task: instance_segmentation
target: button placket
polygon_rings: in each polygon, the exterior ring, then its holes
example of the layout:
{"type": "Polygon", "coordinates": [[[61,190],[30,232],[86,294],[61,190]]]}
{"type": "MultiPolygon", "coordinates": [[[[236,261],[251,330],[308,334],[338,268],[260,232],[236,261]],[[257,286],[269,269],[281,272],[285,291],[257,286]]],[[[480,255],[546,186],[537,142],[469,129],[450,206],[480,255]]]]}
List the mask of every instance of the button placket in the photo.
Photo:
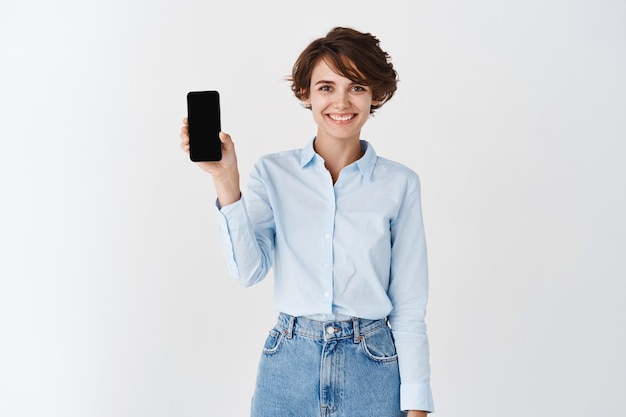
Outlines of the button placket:
{"type": "Polygon", "coordinates": [[[323,221],[318,239],[321,239],[320,243],[322,248],[320,260],[321,294],[321,299],[325,309],[329,314],[332,310],[333,290],[333,272],[334,268],[333,249],[333,237],[335,224],[336,204],[336,197],[331,178],[327,170],[324,167],[324,172],[328,177],[328,182],[324,187],[324,192],[325,200],[322,207],[323,213],[323,221]]]}

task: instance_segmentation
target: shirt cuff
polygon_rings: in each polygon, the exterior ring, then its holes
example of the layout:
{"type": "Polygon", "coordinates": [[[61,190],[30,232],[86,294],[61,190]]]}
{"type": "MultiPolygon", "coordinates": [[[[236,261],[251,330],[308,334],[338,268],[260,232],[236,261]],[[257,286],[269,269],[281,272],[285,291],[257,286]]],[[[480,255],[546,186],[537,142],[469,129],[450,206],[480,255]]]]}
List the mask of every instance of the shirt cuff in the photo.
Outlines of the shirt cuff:
{"type": "Polygon", "coordinates": [[[243,197],[243,195],[239,200],[223,207],[221,207],[217,198],[215,204],[217,211],[219,224],[229,230],[237,230],[247,225],[248,221],[248,218],[243,197]]]}
{"type": "Polygon", "coordinates": [[[416,410],[426,411],[430,413],[434,412],[434,404],[430,384],[422,384],[417,383],[413,384],[400,384],[400,390],[401,408],[403,411],[416,410]]]}

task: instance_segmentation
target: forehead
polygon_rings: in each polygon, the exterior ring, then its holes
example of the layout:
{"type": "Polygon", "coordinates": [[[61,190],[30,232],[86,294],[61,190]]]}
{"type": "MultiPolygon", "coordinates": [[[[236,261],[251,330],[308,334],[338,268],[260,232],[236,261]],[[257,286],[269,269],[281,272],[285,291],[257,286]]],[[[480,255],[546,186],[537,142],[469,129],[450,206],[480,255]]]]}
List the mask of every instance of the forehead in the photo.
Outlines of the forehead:
{"type": "Polygon", "coordinates": [[[324,57],[318,60],[312,69],[311,78],[311,82],[314,83],[320,80],[354,82],[358,81],[356,76],[362,76],[352,61],[345,58],[342,63],[344,67],[349,73],[347,74],[342,73],[342,70],[329,59],[324,57]]]}

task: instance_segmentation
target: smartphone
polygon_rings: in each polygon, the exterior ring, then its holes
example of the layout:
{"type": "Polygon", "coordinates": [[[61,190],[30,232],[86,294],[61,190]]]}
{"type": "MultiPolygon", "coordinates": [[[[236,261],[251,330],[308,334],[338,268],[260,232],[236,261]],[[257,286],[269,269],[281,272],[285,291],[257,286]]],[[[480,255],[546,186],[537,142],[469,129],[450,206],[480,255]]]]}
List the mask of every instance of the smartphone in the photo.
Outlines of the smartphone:
{"type": "Polygon", "coordinates": [[[189,128],[190,159],[195,162],[202,161],[218,161],[222,159],[222,145],[218,135],[221,130],[219,92],[217,91],[196,91],[187,93],[188,120],[189,128]]]}

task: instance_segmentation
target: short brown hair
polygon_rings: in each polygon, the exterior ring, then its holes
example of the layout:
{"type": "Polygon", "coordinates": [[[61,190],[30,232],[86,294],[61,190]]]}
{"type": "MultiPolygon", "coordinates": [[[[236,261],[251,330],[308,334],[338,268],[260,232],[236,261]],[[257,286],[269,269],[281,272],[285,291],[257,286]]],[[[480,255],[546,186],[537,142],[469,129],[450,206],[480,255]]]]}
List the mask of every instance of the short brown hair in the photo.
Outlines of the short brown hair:
{"type": "Polygon", "coordinates": [[[304,100],[308,98],[313,68],[322,58],[341,75],[356,83],[371,87],[373,99],[376,103],[371,105],[370,114],[379,108],[393,96],[397,88],[398,77],[390,61],[390,56],[380,48],[378,39],[370,33],[363,33],[350,28],[334,27],[325,37],[312,41],[300,55],[293,67],[292,74],[290,78],[292,91],[299,100],[304,100]]]}

